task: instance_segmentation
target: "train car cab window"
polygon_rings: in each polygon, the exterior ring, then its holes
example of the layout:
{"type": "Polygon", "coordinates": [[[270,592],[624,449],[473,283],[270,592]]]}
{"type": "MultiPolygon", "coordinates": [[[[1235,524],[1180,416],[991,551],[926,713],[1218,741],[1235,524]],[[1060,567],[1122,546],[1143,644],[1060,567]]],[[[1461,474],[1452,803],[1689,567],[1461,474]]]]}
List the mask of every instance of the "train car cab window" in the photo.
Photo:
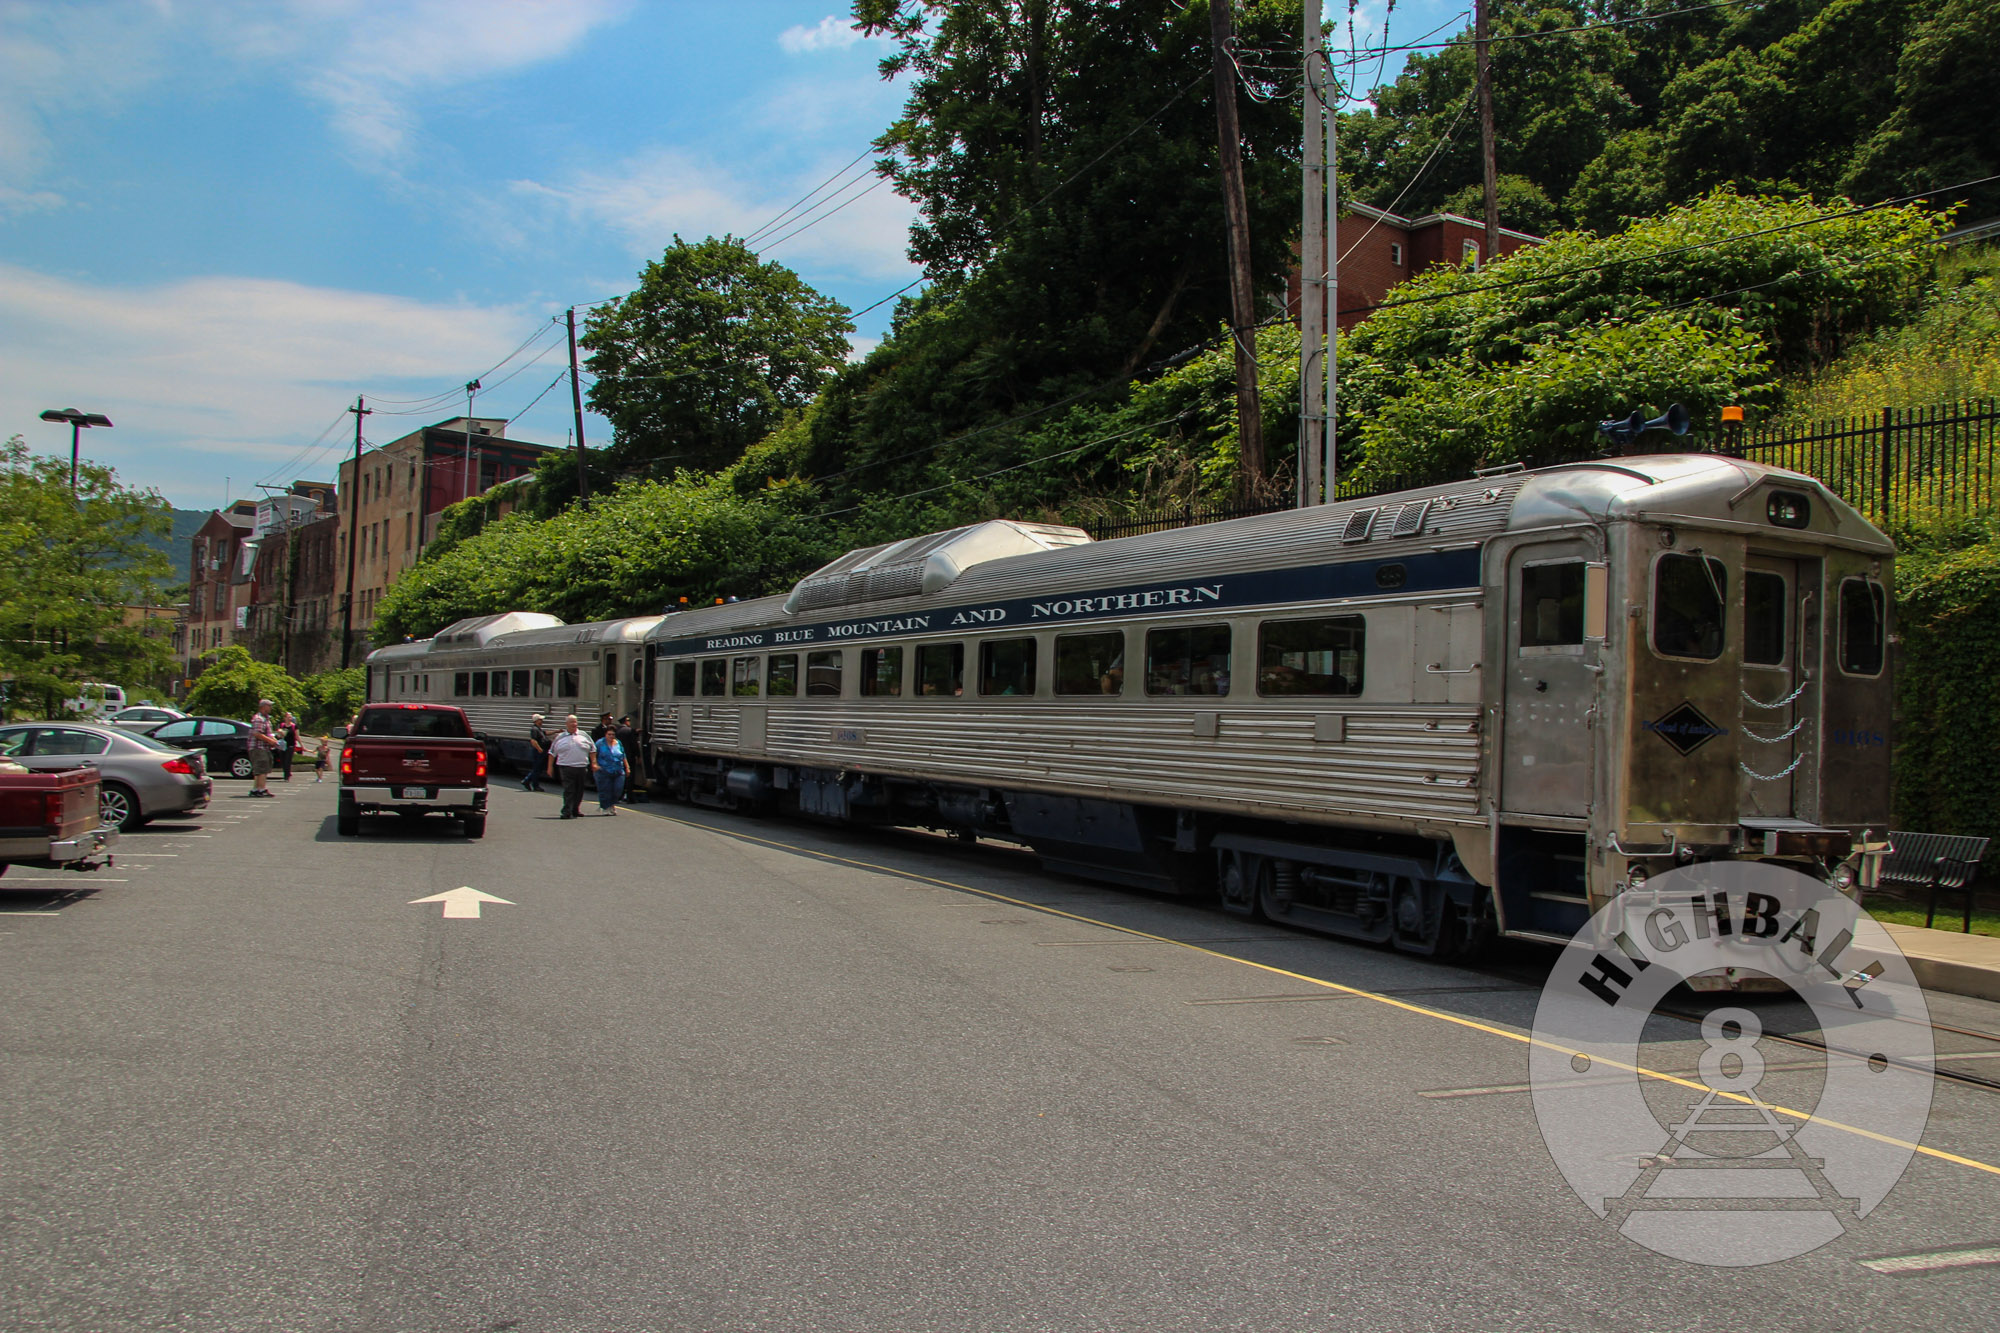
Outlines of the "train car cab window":
{"type": "Polygon", "coordinates": [[[772,697],[795,697],[798,692],[798,654],[780,654],[769,657],[766,684],[767,694],[772,697]]]}
{"type": "Polygon", "coordinates": [[[1841,586],[1840,615],[1840,668],[1847,674],[1869,676],[1877,675],[1882,671],[1884,661],[1886,596],[1882,584],[1862,579],[1845,579],[1841,586]]]}
{"type": "Polygon", "coordinates": [[[980,665],[979,694],[995,696],[1027,696],[1035,694],[1037,641],[1031,637],[981,643],[979,657],[980,665]]]}
{"type": "Polygon", "coordinates": [[[483,671],[476,671],[471,674],[471,697],[483,697],[488,695],[488,674],[483,671]]]}
{"type": "Polygon", "coordinates": [[[693,697],[696,692],[696,663],[689,661],[682,661],[672,664],[671,693],[672,697],[693,697]]]}
{"type": "Polygon", "coordinates": [[[1270,696],[1357,696],[1362,692],[1365,621],[1360,615],[1293,621],[1267,622],[1259,626],[1258,694],[1270,696]]]}
{"type": "Polygon", "coordinates": [[[860,691],[863,696],[880,697],[900,696],[902,692],[903,650],[900,646],[862,650],[860,691]]]}
{"type": "Polygon", "coordinates": [[[918,695],[925,697],[957,697],[963,694],[964,645],[959,643],[934,643],[917,646],[915,663],[918,695]]]}
{"type": "Polygon", "coordinates": [[[753,656],[733,658],[731,670],[731,695],[739,697],[761,697],[761,659],[753,656]]]}
{"type": "Polygon", "coordinates": [[[454,697],[467,697],[470,693],[470,672],[456,672],[454,676],[454,686],[453,691],[454,697]]]}
{"type": "Polygon", "coordinates": [[[1782,575],[1765,571],[1751,570],[1744,574],[1745,628],[1743,655],[1746,665],[1780,666],[1786,659],[1788,604],[1786,580],[1782,575]]]}
{"type": "Polygon", "coordinates": [[[562,698],[578,698],[580,693],[580,668],[567,667],[558,669],[558,695],[562,698]]]}
{"type": "Polygon", "coordinates": [[[1524,648],[1581,645],[1584,640],[1584,600],[1585,564],[1581,561],[1560,562],[1529,565],[1522,569],[1519,598],[1520,646],[1524,648]]]}
{"type": "Polygon", "coordinates": [[[806,692],[807,697],[839,697],[842,692],[842,676],[843,654],[840,650],[811,652],[807,656],[806,692]]]}
{"type": "Polygon", "coordinates": [[[1231,628],[1224,624],[1147,630],[1146,639],[1146,694],[1158,696],[1198,695],[1226,695],[1230,690],[1231,628]]]}
{"type": "Polygon", "coordinates": [[[604,654],[603,663],[603,682],[606,687],[615,687],[618,683],[618,654],[613,651],[608,651],[604,654]]]}
{"type": "Polygon", "coordinates": [[[709,659],[701,662],[700,694],[704,697],[721,697],[727,694],[727,675],[728,665],[726,659],[709,659]]]}
{"type": "Polygon", "coordinates": [[[528,697],[530,693],[530,673],[527,669],[511,671],[511,692],[514,697],[528,697]]]}
{"type": "Polygon", "coordinates": [[[1728,571],[1719,559],[1689,554],[1665,554],[1660,557],[1654,571],[1653,646],[1657,653],[1666,656],[1713,660],[1721,655],[1725,641],[1724,607],[1726,603],[1728,571]]]}
{"type": "Polygon", "coordinates": [[[541,668],[533,670],[534,690],[534,696],[538,698],[553,698],[554,682],[554,673],[552,668],[541,668]]]}
{"type": "Polygon", "coordinates": [[[644,686],[646,677],[646,665],[642,657],[636,656],[632,659],[631,670],[631,686],[636,687],[644,686]]]}
{"type": "Polygon", "coordinates": [[[1054,692],[1059,695],[1117,695],[1122,693],[1124,677],[1124,635],[1121,631],[1095,634],[1060,635],[1055,638],[1055,671],[1054,692]]]}

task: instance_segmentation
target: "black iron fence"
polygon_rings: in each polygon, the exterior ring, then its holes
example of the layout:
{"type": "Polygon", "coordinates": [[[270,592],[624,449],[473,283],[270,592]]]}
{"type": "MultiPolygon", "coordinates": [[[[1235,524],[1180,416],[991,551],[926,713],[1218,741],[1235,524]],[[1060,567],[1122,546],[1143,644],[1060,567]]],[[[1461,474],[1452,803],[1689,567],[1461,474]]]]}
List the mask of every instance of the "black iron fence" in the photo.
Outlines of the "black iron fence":
{"type": "Polygon", "coordinates": [[[1293,507],[1289,503],[1244,507],[1226,507],[1185,505],[1129,512],[1115,519],[1099,519],[1089,525],[1093,540],[1101,540],[1180,528],[1272,512],[1293,507]]]}
{"type": "Polygon", "coordinates": [[[1987,399],[1909,409],[1885,408],[1878,414],[1820,422],[1803,429],[1748,432],[1722,446],[1724,453],[1812,475],[1877,524],[1970,516],[1991,510],[1996,504],[1996,465],[2000,465],[2000,399],[1987,399]]]}

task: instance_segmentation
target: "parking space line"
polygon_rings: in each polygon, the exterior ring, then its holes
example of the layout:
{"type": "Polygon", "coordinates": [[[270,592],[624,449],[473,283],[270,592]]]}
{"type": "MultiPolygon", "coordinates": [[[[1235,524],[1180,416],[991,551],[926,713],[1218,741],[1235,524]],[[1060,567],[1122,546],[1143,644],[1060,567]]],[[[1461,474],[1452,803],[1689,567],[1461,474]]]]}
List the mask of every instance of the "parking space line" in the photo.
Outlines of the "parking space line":
{"type": "Polygon", "coordinates": [[[1903,1275],[1974,1266],[2000,1265],[2000,1246],[1982,1246],[1960,1249],[1896,1256],[1885,1256],[1859,1261],[1862,1266],[1882,1274],[1903,1275]]]}

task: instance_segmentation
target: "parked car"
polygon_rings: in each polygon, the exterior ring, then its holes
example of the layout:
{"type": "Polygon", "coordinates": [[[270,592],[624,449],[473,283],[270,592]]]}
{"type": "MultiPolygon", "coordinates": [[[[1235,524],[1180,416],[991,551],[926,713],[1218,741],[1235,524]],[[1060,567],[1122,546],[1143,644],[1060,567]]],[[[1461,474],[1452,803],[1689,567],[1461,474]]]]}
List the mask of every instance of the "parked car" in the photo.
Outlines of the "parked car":
{"type": "Polygon", "coordinates": [[[108,863],[119,833],[101,822],[99,812],[100,774],[86,765],[53,774],[27,770],[24,765],[0,760],[0,875],[13,863],[78,870],[93,870],[108,863]]]}
{"type": "Polygon", "coordinates": [[[483,838],[487,823],[488,767],[486,744],[474,736],[466,713],[457,706],[401,703],[364,705],[354,732],[343,742],[339,761],[340,785],[336,829],[340,836],[357,836],[364,813],[390,813],[413,818],[436,812],[457,820],[468,838],[483,838]]]}
{"type": "Polygon", "coordinates": [[[72,723],[28,723],[0,727],[0,755],[34,771],[47,772],[92,764],[99,770],[98,804],[103,827],[130,831],[155,818],[198,811],[209,803],[212,786],[201,754],[188,754],[166,743],[104,725],[72,723]]]}
{"type": "Polygon", "coordinates": [[[178,710],[154,705],[141,705],[122,709],[111,714],[107,720],[112,724],[124,729],[143,732],[166,722],[184,718],[188,715],[178,710]]]}
{"type": "Polygon", "coordinates": [[[244,778],[252,777],[249,740],[251,729],[247,722],[217,717],[183,717],[154,727],[142,734],[183,750],[200,750],[206,753],[208,771],[212,774],[244,778]]]}

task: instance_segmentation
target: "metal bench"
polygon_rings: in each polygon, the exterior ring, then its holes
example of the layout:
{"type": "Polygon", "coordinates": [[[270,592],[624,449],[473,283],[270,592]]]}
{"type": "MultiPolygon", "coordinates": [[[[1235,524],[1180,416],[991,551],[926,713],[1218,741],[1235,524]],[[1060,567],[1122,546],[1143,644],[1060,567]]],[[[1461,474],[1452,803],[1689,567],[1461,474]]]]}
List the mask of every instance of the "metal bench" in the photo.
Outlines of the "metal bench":
{"type": "Polygon", "coordinates": [[[1962,930],[1970,932],[1974,896],[1972,886],[1990,839],[1983,837],[1931,834],[1891,831],[1891,849],[1880,870],[1879,882],[1883,885],[1894,884],[1925,888],[1928,896],[1925,927],[1932,926],[1940,890],[1961,891],[1965,894],[1962,930]]]}

